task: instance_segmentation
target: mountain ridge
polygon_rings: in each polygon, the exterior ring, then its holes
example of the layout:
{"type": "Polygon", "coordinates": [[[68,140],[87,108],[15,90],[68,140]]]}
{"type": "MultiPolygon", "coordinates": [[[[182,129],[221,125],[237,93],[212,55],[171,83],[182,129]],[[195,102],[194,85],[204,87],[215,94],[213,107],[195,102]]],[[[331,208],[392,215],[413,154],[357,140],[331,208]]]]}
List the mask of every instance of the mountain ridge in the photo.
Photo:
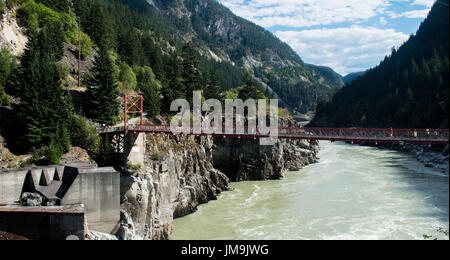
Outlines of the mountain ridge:
{"type": "Polygon", "coordinates": [[[345,85],[337,78],[337,74],[330,68],[314,67],[306,65],[298,54],[287,44],[283,42],[268,30],[232,13],[228,8],[213,0],[118,0],[132,8],[151,17],[160,19],[165,25],[165,32],[177,42],[193,41],[200,54],[208,59],[223,64],[227,64],[249,73],[256,79],[273,90],[282,101],[281,103],[292,111],[305,113],[314,109],[319,101],[330,99],[333,93],[345,85]]]}

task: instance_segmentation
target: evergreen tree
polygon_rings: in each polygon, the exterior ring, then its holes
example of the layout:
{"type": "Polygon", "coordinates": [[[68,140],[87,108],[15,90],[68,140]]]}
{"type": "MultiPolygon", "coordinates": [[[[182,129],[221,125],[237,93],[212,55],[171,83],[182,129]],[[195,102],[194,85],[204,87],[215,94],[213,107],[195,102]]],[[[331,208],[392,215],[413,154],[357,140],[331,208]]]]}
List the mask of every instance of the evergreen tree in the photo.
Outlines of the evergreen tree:
{"type": "Polygon", "coordinates": [[[113,42],[112,35],[112,24],[111,19],[108,15],[108,13],[103,5],[96,1],[95,1],[90,5],[89,12],[86,18],[86,23],[84,27],[90,36],[98,46],[102,49],[110,48],[113,42]]]}
{"type": "Polygon", "coordinates": [[[140,69],[138,73],[138,87],[143,95],[144,101],[144,109],[148,116],[153,117],[159,115],[161,111],[161,100],[159,92],[159,89],[161,89],[161,84],[155,77],[155,75],[152,70],[148,67],[143,67],[145,68],[140,69]]]}
{"type": "Polygon", "coordinates": [[[185,44],[183,48],[182,56],[183,60],[182,65],[183,70],[182,73],[182,77],[184,81],[185,90],[185,94],[191,105],[192,104],[193,92],[198,90],[202,90],[201,81],[201,74],[199,68],[199,63],[196,50],[192,42],[188,42],[190,43],[185,44]]]}
{"type": "Polygon", "coordinates": [[[107,135],[103,135],[105,136],[100,137],[100,141],[99,150],[98,154],[96,158],[96,161],[100,167],[110,166],[113,165],[117,164],[116,160],[115,160],[111,143],[111,138],[107,135]]]}
{"type": "Polygon", "coordinates": [[[60,11],[67,12],[69,9],[69,0],[36,0],[36,2],[41,3],[55,10],[60,11]]]}
{"type": "Polygon", "coordinates": [[[218,77],[216,68],[214,67],[209,76],[208,84],[207,85],[205,90],[204,95],[206,99],[214,99],[221,100],[222,98],[222,89],[220,85],[220,81],[218,77]]]}
{"type": "Polygon", "coordinates": [[[169,112],[171,103],[175,100],[181,98],[186,98],[186,94],[185,88],[181,74],[181,66],[178,55],[174,51],[171,55],[170,62],[168,69],[168,83],[164,84],[162,89],[163,101],[163,109],[169,112]]]}
{"type": "Polygon", "coordinates": [[[113,125],[117,120],[119,105],[117,101],[118,93],[116,82],[114,78],[114,70],[113,63],[106,48],[102,48],[99,54],[95,59],[91,77],[88,82],[87,99],[87,103],[85,106],[85,110],[87,117],[101,124],[113,125]]]}
{"type": "MultiPolygon", "coordinates": [[[[22,65],[20,73],[20,91],[21,105],[18,114],[22,127],[23,133],[22,138],[23,148],[29,151],[37,149],[43,145],[49,144],[52,138],[57,134],[58,128],[62,131],[68,131],[61,128],[66,126],[64,122],[70,114],[67,105],[64,101],[61,85],[60,71],[55,58],[59,50],[48,48],[49,44],[53,39],[48,38],[54,33],[47,31],[53,28],[44,27],[39,33],[36,32],[31,35],[25,52],[22,58],[22,65]]],[[[55,140],[56,143],[61,140],[55,140]]]]}
{"type": "Polygon", "coordinates": [[[162,55],[161,50],[158,48],[154,48],[153,51],[153,61],[151,65],[154,70],[155,75],[157,79],[161,81],[162,80],[165,78],[165,74],[164,69],[162,55]]]}
{"type": "Polygon", "coordinates": [[[8,96],[7,96],[5,91],[2,85],[0,85],[0,106],[4,106],[9,105],[9,101],[8,96]]]}
{"type": "Polygon", "coordinates": [[[262,99],[266,99],[266,98],[263,92],[255,81],[251,78],[249,74],[244,74],[243,79],[245,85],[239,89],[238,97],[243,100],[253,99],[255,100],[262,99]]]}

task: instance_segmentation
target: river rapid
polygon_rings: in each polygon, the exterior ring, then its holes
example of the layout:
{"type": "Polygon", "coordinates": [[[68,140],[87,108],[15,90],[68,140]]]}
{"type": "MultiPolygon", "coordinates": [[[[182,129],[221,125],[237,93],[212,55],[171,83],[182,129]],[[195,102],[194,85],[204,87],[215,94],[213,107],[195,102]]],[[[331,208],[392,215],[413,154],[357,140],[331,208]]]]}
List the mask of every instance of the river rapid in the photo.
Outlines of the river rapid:
{"type": "Polygon", "coordinates": [[[406,239],[424,239],[424,234],[431,239],[448,239],[449,219],[449,174],[426,168],[412,156],[395,151],[340,143],[321,142],[320,162],[305,168],[298,172],[288,173],[285,179],[276,181],[231,183],[232,191],[223,193],[218,200],[201,206],[197,213],[175,220],[173,233],[171,239],[178,240],[281,240],[304,239],[320,240],[349,239],[385,239],[389,240],[406,239]]]}

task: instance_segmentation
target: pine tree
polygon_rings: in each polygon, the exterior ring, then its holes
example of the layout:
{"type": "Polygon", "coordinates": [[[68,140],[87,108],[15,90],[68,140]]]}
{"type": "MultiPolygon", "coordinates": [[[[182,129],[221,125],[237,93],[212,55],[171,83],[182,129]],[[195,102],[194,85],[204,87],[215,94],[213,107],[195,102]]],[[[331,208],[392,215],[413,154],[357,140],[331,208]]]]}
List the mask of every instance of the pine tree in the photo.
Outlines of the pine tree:
{"type": "Polygon", "coordinates": [[[43,154],[45,157],[45,164],[50,165],[59,164],[60,160],[61,154],[60,148],[58,147],[57,143],[54,138],[52,138],[49,145],[44,149],[43,154]]]}
{"type": "Polygon", "coordinates": [[[110,17],[108,16],[108,12],[106,12],[105,7],[95,0],[92,5],[90,5],[89,13],[86,19],[86,24],[84,27],[86,31],[98,46],[103,49],[110,47],[113,42],[112,37],[112,23],[110,17]]]}
{"type": "Polygon", "coordinates": [[[201,74],[199,68],[199,62],[197,57],[196,50],[192,42],[188,42],[183,48],[182,56],[183,60],[182,65],[183,70],[182,72],[182,76],[184,80],[185,92],[187,98],[192,105],[193,92],[198,90],[202,91],[201,80],[201,74]]]}
{"type": "Polygon", "coordinates": [[[155,75],[152,70],[148,67],[143,67],[145,68],[140,69],[138,75],[138,87],[143,95],[144,101],[144,109],[148,116],[153,117],[159,115],[161,111],[161,101],[159,91],[161,87],[161,83],[155,78],[155,75]]]}
{"type": "Polygon", "coordinates": [[[222,98],[222,93],[221,95],[222,90],[219,79],[217,75],[217,71],[215,67],[214,67],[210,74],[209,78],[208,83],[205,90],[204,95],[206,99],[214,99],[221,100],[222,98]]]}
{"type": "Polygon", "coordinates": [[[158,48],[154,48],[153,55],[153,60],[152,67],[154,71],[156,78],[161,81],[162,80],[165,78],[165,74],[163,66],[162,54],[160,49],[158,48]]]}
{"type": "Polygon", "coordinates": [[[238,95],[240,99],[244,100],[251,99],[256,99],[254,100],[261,99],[265,99],[264,93],[260,90],[257,84],[251,77],[249,74],[244,74],[243,79],[243,80],[245,84],[244,86],[240,88],[239,93],[238,95]]]}
{"type": "Polygon", "coordinates": [[[101,124],[113,125],[117,120],[119,105],[116,99],[119,95],[114,77],[114,70],[113,63],[106,49],[102,48],[99,54],[95,59],[91,77],[88,83],[87,98],[85,106],[85,110],[87,117],[101,124]]]}
{"type": "Polygon", "coordinates": [[[57,133],[59,127],[65,127],[64,121],[68,118],[69,111],[67,105],[64,101],[61,85],[60,70],[56,62],[56,58],[59,52],[55,46],[49,48],[49,44],[53,39],[50,38],[53,33],[51,27],[44,27],[39,33],[35,32],[31,35],[25,52],[22,58],[22,63],[20,74],[20,92],[21,104],[18,114],[22,127],[23,132],[22,139],[23,148],[27,150],[34,150],[44,145],[49,144],[51,140],[57,133]]]}
{"type": "Polygon", "coordinates": [[[0,106],[4,106],[9,105],[9,101],[8,96],[7,96],[5,91],[2,85],[0,85],[0,106]]]}
{"type": "Polygon", "coordinates": [[[115,160],[114,159],[110,136],[105,135],[101,137],[100,136],[100,141],[99,152],[97,156],[96,161],[100,167],[109,166],[116,164],[115,160]]]}
{"type": "Polygon", "coordinates": [[[181,65],[177,54],[175,52],[171,54],[170,62],[168,70],[168,82],[163,84],[162,90],[163,100],[163,109],[169,112],[171,103],[175,100],[181,98],[186,98],[185,89],[181,75],[181,65]]]}

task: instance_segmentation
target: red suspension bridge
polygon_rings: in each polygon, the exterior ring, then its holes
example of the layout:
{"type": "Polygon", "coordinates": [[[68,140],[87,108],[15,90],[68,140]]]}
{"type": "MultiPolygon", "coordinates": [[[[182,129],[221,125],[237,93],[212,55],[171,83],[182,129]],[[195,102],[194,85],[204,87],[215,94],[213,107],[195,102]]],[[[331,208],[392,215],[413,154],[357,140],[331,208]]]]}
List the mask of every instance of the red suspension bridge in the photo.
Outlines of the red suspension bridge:
{"type": "MultiPolygon", "coordinates": [[[[254,128],[244,127],[239,128],[234,126],[233,131],[227,132],[224,125],[221,129],[216,129],[215,134],[200,133],[195,136],[219,136],[225,138],[231,137],[236,138],[251,138],[255,139],[264,138],[269,138],[268,130],[278,130],[278,138],[292,140],[306,140],[310,141],[319,140],[323,140],[332,142],[341,141],[355,143],[372,143],[376,144],[385,143],[402,143],[425,144],[432,145],[449,143],[449,129],[404,129],[382,128],[321,128],[299,127],[277,127],[276,129],[269,127],[258,127],[254,128]]],[[[124,132],[162,134],[173,135],[170,125],[149,125],[143,124],[143,98],[139,95],[125,95],[125,123],[123,127],[107,128],[99,131],[103,133],[124,132]],[[140,114],[140,124],[129,124],[128,117],[129,114],[140,114]]],[[[189,133],[194,136],[193,128],[185,129],[184,133],[189,133]]]]}

